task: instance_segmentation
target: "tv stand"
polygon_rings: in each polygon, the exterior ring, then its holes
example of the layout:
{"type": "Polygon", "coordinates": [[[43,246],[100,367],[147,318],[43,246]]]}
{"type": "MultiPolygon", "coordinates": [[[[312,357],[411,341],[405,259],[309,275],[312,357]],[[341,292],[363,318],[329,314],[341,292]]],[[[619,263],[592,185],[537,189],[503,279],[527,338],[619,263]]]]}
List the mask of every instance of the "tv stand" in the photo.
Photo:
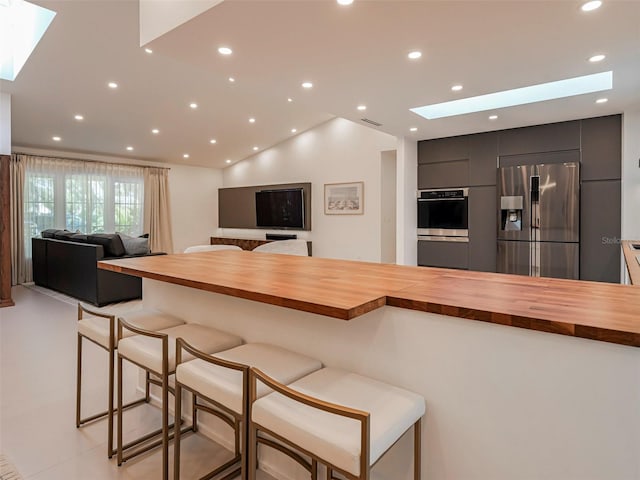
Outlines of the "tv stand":
{"type": "MultiPolygon", "coordinates": [[[[264,239],[248,238],[226,237],[211,236],[210,239],[210,245],[233,245],[238,246],[244,250],[252,250],[258,246],[275,241],[282,240],[286,238],[278,239],[264,239]]],[[[307,240],[307,246],[310,257],[312,254],[312,242],[307,240]]],[[[288,235],[282,235],[286,237],[288,235]]]]}

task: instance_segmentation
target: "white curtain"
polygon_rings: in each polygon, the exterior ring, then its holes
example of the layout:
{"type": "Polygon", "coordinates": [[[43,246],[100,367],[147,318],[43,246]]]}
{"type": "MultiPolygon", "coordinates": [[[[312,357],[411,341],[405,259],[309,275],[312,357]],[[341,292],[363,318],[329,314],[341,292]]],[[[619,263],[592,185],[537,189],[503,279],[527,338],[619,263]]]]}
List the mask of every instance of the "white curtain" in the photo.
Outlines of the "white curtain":
{"type": "Polygon", "coordinates": [[[30,274],[26,271],[26,267],[24,247],[25,243],[24,239],[23,198],[25,171],[25,163],[21,157],[15,154],[11,156],[10,167],[10,193],[11,257],[11,280],[12,286],[26,282],[28,277],[30,282],[30,274]]]}
{"type": "MultiPolygon", "coordinates": [[[[20,283],[32,281],[31,266],[31,238],[50,228],[65,229],[82,233],[121,232],[131,235],[143,234],[144,192],[143,168],[136,166],[16,154],[13,158],[24,167],[23,194],[22,202],[16,196],[16,205],[22,205],[23,250],[21,259],[18,245],[14,269],[17,273],[16,282],[20,283]]],[[[16,176],[16,191],[21,180],[16,176]]],[[[19,222],[18,212],[15,223],[19,222]]]]}
{"type": "Polygon", "coordinates": [[[144,230],[149,233],[150,245],[151,252],[160,252],[173,253],[173,246],[170,207],[170,202],[168,178],[168,170],[163,168],[147,167],[144,170],[145,198],[144,205],[144,230]]]}

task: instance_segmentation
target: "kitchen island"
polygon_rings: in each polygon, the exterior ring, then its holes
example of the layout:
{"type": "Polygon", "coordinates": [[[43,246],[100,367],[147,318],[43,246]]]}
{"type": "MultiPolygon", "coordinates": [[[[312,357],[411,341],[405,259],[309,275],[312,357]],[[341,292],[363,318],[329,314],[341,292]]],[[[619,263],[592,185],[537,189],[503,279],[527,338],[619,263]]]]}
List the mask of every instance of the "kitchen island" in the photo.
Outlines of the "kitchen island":
{"type": "MultiPolygon", "coordinates": [[[[239,335],[249,342],[267,342],[314,356],[327,365],[349,369],[420,393],[427,401],[422,457],[424,479],[536,479],[637,478],[640,474],[640,349],[640,301],[640,287],[481,273],[233,251],[222,251],[99,262],[101,268],[143,277],[143,304],[183,317],[188,321],[208,324],[239,335]]],[[[400,447],[383,459],[375,470],[380,479],[402,480],[410,478],[411,439],[403,438],[400,447]]],[[[277,458],[266,457],[262,465],[297,479],[277,458]]]]}

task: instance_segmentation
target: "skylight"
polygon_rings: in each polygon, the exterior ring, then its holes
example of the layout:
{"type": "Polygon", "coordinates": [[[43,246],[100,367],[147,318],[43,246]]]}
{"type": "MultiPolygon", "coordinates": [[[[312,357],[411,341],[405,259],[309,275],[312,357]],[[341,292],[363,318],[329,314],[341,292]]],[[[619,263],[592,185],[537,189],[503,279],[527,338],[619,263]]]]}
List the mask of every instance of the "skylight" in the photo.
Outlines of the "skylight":
{"type": "Polygon", "coordinates": [[[15,80],[22,67],[49,26],[56,13],[47,9],[22,0],[0,0],[0,78],[11,81],[15,80]]]}
{"type": "Polygon", "coordinates": [[[467,98],[436,104],[412,108],[411,111],[427,119],[433,119],[484,111],[568,97],[612,89],[612,71],[599,73],[551,82],[467,98]]]}

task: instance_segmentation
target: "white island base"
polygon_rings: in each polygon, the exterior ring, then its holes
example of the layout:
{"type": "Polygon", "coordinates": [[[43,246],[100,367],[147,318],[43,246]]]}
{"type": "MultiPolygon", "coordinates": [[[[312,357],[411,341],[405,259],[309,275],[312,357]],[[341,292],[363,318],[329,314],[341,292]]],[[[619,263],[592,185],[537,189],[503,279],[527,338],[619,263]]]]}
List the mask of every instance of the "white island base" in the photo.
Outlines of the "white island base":
{"type": "MultiPolygon", "coordinates": [[[[212,326],[240,336],[247,342],[270,343],[317,358],[326,366],[340,367],[417,392],[426,398],[427,412],[423,421],[422,480],[625,480],[640,479],[640,352],[638,348],[386,306],[354,319],[346,321],[143,278],[144,307],[153,307],[193,322],[212,326]]],[[[412,437],[407,433],[372,470],[373,480],[410,480],[412,476],[412,437]]],[[[308,476],[279,453],[261,451],[261,467],[279,479],[308,480],[308,476]]],[[[215,431],[205,427],[210,419],[204,419],[203,433],[215,431]]]]}

